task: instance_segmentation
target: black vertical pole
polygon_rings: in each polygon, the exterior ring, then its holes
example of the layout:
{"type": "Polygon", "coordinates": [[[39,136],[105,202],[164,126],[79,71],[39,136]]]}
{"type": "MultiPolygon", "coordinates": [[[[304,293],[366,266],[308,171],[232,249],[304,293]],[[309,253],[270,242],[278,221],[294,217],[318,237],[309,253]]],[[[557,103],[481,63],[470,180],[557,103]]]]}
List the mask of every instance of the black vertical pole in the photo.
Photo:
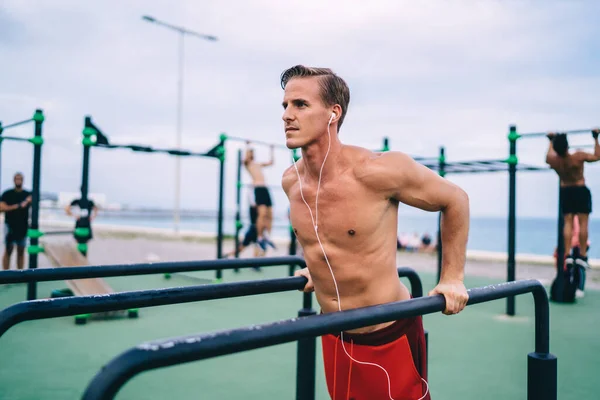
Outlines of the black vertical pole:
{"type": "MultiPolygon", "coordinates": [[[[224,197],[225,165],[225,144],[226,136],[221,134],[221,139],[219,145],[219,152],[218,156],[220,165],[219,178],[219,190],[218,209],[217,232],[217,259],[221,259],[223,256],[223,211],[224,197]]],[[[223,273],[221,269],[216,269],[216,280],[221,282],[223,273]]]]}
{"type": "MultiPolygon", "coordinates": [[[[35,125],[33,142],[34,146],[33,167],[32,209],[31,218],[31,224],[30,229],[37,231],[39,228],[39,214],[41,171],[41,148],[43,143],[42,132],[42,127],[44,120],[43,110],[37,109],[33,117],[35,125]]],[[[35,300],[37,297],[37,287],[36,282],[29,282],[27,292],[27,300],[35,300]]],[[[29,253],[29,269],[36,269],[38,266],[38,251],[34,251],[29,253]]],[[[30,247],[33,249],[38,249],[39,241],[38,237],[34,236],[30,238],[30,247]]]]}
{"type": "Polygon", "coordinates": [[[382,152],[386,152],[389,151],[389,139],[388,137],[384,137],[383,144],[382,152]]]}
{"type": "MultiPolygon", "coordinates": [[[[509,199],[508,222],[508,248],[507,271],[507,282],[511,282],[515,280],[516,276],[515,270],[516,242],[516,169],[518,161],[516,153],[516,144],[518,137],[516,125],[511,125],[509,129],[509,141],[510,145],[508,162],[509,166],[509,199]]],[[[511,316],[515,316],[515,297],[510,295],[507,299],[507,315],[511,316]]]]}
{"type": "Polygon", "coordinates": [[[554,286],[554,291],[551,291],[550,300],[557,302],[564,302],[564,284],[565,286],[564,277],[565,254],[564,225],[564,217],[562,211],[562,204],[563,200],[561,195],[560,184],[560,179],[559,182],[558,209],[558,219],[557,224],[558,228],[557,233],[557,247],[556,270],[556,276],[554,286]]]}
{"type": "MultiPolygon", "coordinates": [[[[90,218],[92,209],[89,206],[89,178],[90,162],[91,148],[96,142],[91,138],[98,133],[89,116],[85,116],[83,135],[84,137],[82,142],[83,146],[82,178],[81,187],[80,208],[82,209],[88,210],[88,215],[81,218],[90,218]]],[[[87,256],[87,243],[79,243],[78,248],[82,255],[87,256]]],[[[91,228],[91,220],[90,222],[90,230],[91,228]]]]}
{"type": "MultiPolygon", "coordinates": [[[[442,215],[441,211],[438,215],[437,243],[437,282],[439,282],[441,276],[442,264],[443,257],[442,256],[442,245],[441,222],[442,215]]],[[[440,146],[439,163],[439,175],[444,178],[446,174],[445,167],[445,148],[440,146]]]]}
{"type": "MultiPolygon", "coordinates": [[[[296,400],[315,400],[316,357],[316,337],[312,337],[298,340],[297,351],[297,367],[296,390],[296,400]]],[[[303,308],[298,313],[299,317],[314,315],[317,313],[312,309],[312,293],[303,293],[303,308]]]]}
{"type": "MultiPolygon", "coordinates": [[[[291,224],[291,220],[290,223],[290,227],[289,225],[290,234],[289,255],[296,255],[297,251],[297,241],[293,226],[291,224]]],[[[290,264],[289,267],[289,276],[293,276],[296,266],[295,264],[290,264]]]]}
{"type": "MultiPolygon", "coordinates": [[[[240,231],[243,225],[241,221],[241,194],[242,186],[241,175],[242,167],[241,169],[242,161],[242,150],[240,149],[238,150],[237,171],[236,194],[236,205],[235,228],[235,257],[239,259],[239,247],[240,243],[239,236],[240,231]]],[[[235,272],[239,271],[236,267],[235,272]]]]}

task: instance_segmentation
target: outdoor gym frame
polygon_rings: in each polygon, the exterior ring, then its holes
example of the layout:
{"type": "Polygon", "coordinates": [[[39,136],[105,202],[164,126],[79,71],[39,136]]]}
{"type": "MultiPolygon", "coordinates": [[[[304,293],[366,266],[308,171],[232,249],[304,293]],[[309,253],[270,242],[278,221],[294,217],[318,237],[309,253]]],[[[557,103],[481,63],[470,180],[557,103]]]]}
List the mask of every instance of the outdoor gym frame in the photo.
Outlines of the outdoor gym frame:
{"type": "MultiPolygon", "coordinates": [[[[518,162],[517,151],[517,140],[521,138],[525,139],[532,138],[546,137],[549,132],[539,132],[518,134],[516,125],[509,126],[509,133],[508,137],[510,146],[509,159],[513,161],[510,170],[510,184],[509,188],[510,192],[509,225],[509,266],[513,264],[513,280],[514,278],[515,250],[516,202],[516,174],[518,162]]],[[[556,272],[556,276],[555,280],[556,290],[552,293],[551,300],[555,302],[562,303],[567,301],[564,296],[564,276],[562,272],[565,255],[564,237],[563,233],[564,225],[564,217],[562,211],[562,199],[560,187],[560,179],[558,179],[558,200],[557,243],[556,272]]],[[[560,131],[560,133],[571,135],[590,134],[593,129],[575,129],[577,130],[560,131]]],[[[514,315],[514,301],[513,304],[513,314],[508,315],[514,315]]]]}
{"type": "MultiPolygon", "coordinates": [[[[145,371],[291,342],[298,341],[298,354],[296,400],[311,400],[315,399],[314,371],[315,365],[314,360],[301,364],[301,341],[312,340],[319,336],[416,316],[440,312],[446,307],[443,295],[436,295],[333,313],[323,314],[228,330],[153,341],[141,344],[122,353],[113,359],[99,371],[89,384],[82,398],[86,400],[113,399],[122,387],[135,376],[145,371]]],[[[535,350],[528,354],[527,400],[557,400],[557,358],[549,352],[549,311],[548,298],[544,287],[537,280],[524,280],[470,289],[468,305],[473,305],[510,296],[533,293],[535,308],[535,350]]]]}
{"type": "MultiPolygon", "coordinates": [[[[516,183],[517,171],[553,171],[547,166],[542,167],[523,164],[518,161],[516,143],[519,138],[545,137],[548,132],[541,132],[518,134],[516,126],[511,124],[508,135],[509,145],[509,155],[508,159],[492,160],[477,160],[446,163],[445,148],[441,147],[437,163],[422,163],[427,167],[438,172],[439,175],[443,177],[450,173],[456,174],[467,173],[509,172],[509,192],[507,264],[507,282],[512,282],[516,280],[516,183]]],[[[558,254],[557,261],[564,257],[564,241],[562,233],[564,221],[562,215],[559,195],[558,215],[558,254]]],[[[437,244],[437,258],[438,282],[441,274],[442,262],[441,229],[440,230],[441,212],[438,219],[437,244]]],[[[507,296],[506,315],[515,316],[515,296],[507,296]]],[[[561,132],[572,135],[577,134],[591,133],[591,129],[578,129],[561,132]]],[[[557,274],[556,278],[558,287],[562,288],[564,284],[562,274],[557,274]]],[[[563,298],[552,298],[552,301],[563,302],[563,298]]],[[[562,295],[563,290],[556,290],[562,295]]]]}
{"type": "MultiPolygon", "coordinates": [[[[132,144],[128,145],[119,145],[109,143],[108,139],[96,125],[92,121],[91,116],[86,116],[84,122],[83,137],[83,159],[81,197],[82,207],[86,207],[88,203],[89,170],[90,156],[90,148],[95,147],[109,149],[128,149],[135,152],[152,153],[160,153],[178,157],[195,157],[214,158],[219,160],[219,174],[218,183],[219,187],[218,206],[217,229],[216,239],[217,241],[217,251],[216,258],[221,259],[223,255],[223,226],[222,226],[223,214],[225,152],[224,139],[222,134],[220,141],[211,149],[205,153],[201,153],[180,149],[162,149],[139,145],[132,144]]],[[[222,280],[222,270],[216,269],[216,281],[222,280]]]]}
{"type": "MultiPolygon", "coordinates": [[[[20,141],[27,141],[34,145],[33,157],[32,188],[31,218],[30,229],[39,230],[39,211],[40,195],[42,146],[44,142],[42,134],[43,123],[45,119],[42,109],[36,109],[32,118],[3,126],[0,122],[0,151],[3,140],[20,141]],[[6,136],[2,135],[4,130],[29,123],[34,122],[34,136],[30,138],[25,138],[6,136]]],[[[28,269],[33,270],[38,267],[39,241],[38,237],[30,237],[30,242],[27,249],[29,254],[28,269]]],[[[27,287],[27,299],[32,300],[37,297],[35,282],[30,282],[27,287]]],[[[1,157],[0,159],[0,168],[1,166],[1,157]]]]}

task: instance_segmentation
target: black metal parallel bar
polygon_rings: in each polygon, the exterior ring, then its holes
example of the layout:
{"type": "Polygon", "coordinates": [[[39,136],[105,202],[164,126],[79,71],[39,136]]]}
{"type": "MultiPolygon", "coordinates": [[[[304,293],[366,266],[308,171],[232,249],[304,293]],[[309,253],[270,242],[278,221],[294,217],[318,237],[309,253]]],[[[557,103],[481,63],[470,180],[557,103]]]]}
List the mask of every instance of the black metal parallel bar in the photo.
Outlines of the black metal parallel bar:
{"type": "MultiPolygon", "coordinates": [[[[440,312],[445,308],[445,301],[442,295],[426,297],[333,313],[244,327],[236,329],[147,342],[130,349],[110,361],[93,379],[88,386],[82,398],[86,400],[113,399],[123,385],[133,377],[144,371],[256,349],[323,335],[391,321],[399,319],[440,312]]],[[[549,318],[548,299],[545,289],[538,280],[526,280],[470,289],[468,305],[472,305],[531,292],[534,296],[535,310],[535,353],[549,356],[549,318]]]]}
{"type": "MultiPolygon", "coordinates": [[[[26,124],[35,120],[32,118],[25,120],[14,123],[7,125],[2,125],[2,129],[4,130],[22,125],[26,124]]],[[[2,137],[6,138],[5,136],[2,137]]]]}
{"type": "Polygon", "coordinates": [[[275,266],[294,264],[306,267],[304,258],[293,256],[281,256],[283,257],[236,259],[206,260],[171,262],[93,266],[88,266],[61,268],[47,268],[32,270],[13,270],[0,272],[0,284],[50,281],[95,278],[142,275],[199,271],[212,271],[218,269],[226,269],[275,266]]]}
{"type": "MultiPolygon", "coordinates": [[[[35,230],[39,230],[39,222],[41,173],[42,141],[34,143],[33,166],[33,182],[31,216],[30,229],[35,230]]],[[[34,137],[40,140],[42,139],[42,128],[44,119],[42,109],[36,109],[34,116],[34,137]]],[[[29,282],[27,288],[27,300],[34,300],[37,296],[37,286],[35,282],[29,282]]],[[[29,255],[29,262],[28,264],[29,270],[34,271],[38,268],[38,253],[35,252],[29,255]]],[[[33,236],[30,240],[30,246],[34,247],[39,245],[39,238],[33,236]]]]}
{"type": "Polygon", "coordinates": [[[0,312],[0,337],[13,326],[21,322],[35,320],[104,312],[124,310],[134,308],[142,308],[228,298],[280,292],[295,290],[301,290],[308,281],[303,277],[286,277],[275,279],[204,285],[151,290],[123,292],[105,295],[82,296],[21,302],[8,307],[0,312]]]}

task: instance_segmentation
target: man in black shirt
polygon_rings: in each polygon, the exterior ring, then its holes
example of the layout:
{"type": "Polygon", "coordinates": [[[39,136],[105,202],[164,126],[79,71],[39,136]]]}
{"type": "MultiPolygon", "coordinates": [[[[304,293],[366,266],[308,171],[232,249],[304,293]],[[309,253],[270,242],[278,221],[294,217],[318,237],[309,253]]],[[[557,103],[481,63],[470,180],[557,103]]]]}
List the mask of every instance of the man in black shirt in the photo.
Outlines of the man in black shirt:
{"type": "Polygon", "coordinates": [[[26,238],[29,225],[29,210],[32,200],[31,193],[23,189],[23,174],[17,172],[14,176],[14,188],[4,192],[0,198],[0,212],[5,212],[5,251],[3,257],[3,269],[7,271],[10,267],[10,258],[15,245],[17,248],[17,269],[23,269],[24,265],[24,252],[26,245],[26,238]]]}

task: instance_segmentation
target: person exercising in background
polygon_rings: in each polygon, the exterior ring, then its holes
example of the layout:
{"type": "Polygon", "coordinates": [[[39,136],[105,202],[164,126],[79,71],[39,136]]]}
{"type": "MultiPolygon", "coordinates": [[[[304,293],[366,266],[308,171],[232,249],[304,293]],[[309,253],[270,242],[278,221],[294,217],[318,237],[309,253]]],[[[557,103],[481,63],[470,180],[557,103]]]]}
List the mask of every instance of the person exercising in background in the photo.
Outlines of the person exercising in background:
{"type": "MultiPolygon", "coordinates": [[[[81,237],[76,235],[74,235],[75,240],[80,244],[88,243],[93,237],[91,223],[96,217],[98,212],[98,208],[92,200],[88,198],[87,205],[84,205],[83,198],[79,198],[72,201],[70,204],[66,206],[65,211],[68,216],[75,217],[76,220],[75,229],[80,228],[88,228],[89,232],[88,236],[81,237]],[[73,207],[75,207],[79,210],[74,214],[73,207]]],[[[88,252],[82,252],[85,257],[88,252]]]]}
{"type": "MultiPolygon", "coordinates": [[[[258,237],[257,242],[264,252],[268,245],[275,249],[275,246],[270,239],[273,215],[272,210],[272,200],[266,182],[262,168],[274,165],[274,146],[270,145],[270,161],[263,163],[256,162],[253,148],[247,147],[243,162],[246,169],[251,177],[255,194],[255,201],[257,206],[258,214],[256,225],[257,233],[258,237]]],[[[245,143],[249,146],[251,143],[249,141],[245,143]]]]}
{"type": "Polygon", "coordinates": [[[3,193],[0,199],[0,212],[5,212],[5,249],[3,257],[3,269],[6,270],[10,269],[10,258],[15,245],[17,248],[17,269],[24,269],[24,255],[26,244],[27,231],[29,226],[29,210],[32,200],[31,193],[23,189],[23,184],[24,178],[22,173],[15,173],[13,180],[15,185],[13,189],[8,190],[3,193]]]}
{"type": "MultiPolygon", "coordinates": [[[[257,206],[252,198],[250,198],[254,196],[249,196],[249,211],[250,225],[245,233],[243,241],[238,247],[238,254],[240,254],[248,247],[252,244],[254,244],[254,257],[261,257],[265,255],[265,253],[260,246],[258,246],[257,240],[258,238],[256,225],[258,214],[257,206]]],[[[234,256],[237,251],[233,250],[225,255],[224,258],[229,258],[234,256]]],[[[254,270],[260,270],[260,267],[255,267],[254,270]]]]}
{"type": "Polygon", "coordinates": [[[550,143],[546,157],[546,163],[556,172],[560,179],[560,193],[564,223],[563,233],[565,246],[565,263],[571,267],[574,263],[583,268],[589,268],[586,245],[580,247],[579,255],[574,258],[571,254],[571,241],[574,215],[578,217],[580,226],[579,237],[579,243],[587,243],[588,237],[589,215],[592,211],[592,200],[591,193],[585,182],[584,173],[584,166],[586,162],[595,162],[600,160],[600,145],[598,141],[600,129],[593,129],[592,133],[595,144],[593,153],[588,153],[584,151],[569,152],[569,144],[566,134],[548,133],[550,143]]]}

